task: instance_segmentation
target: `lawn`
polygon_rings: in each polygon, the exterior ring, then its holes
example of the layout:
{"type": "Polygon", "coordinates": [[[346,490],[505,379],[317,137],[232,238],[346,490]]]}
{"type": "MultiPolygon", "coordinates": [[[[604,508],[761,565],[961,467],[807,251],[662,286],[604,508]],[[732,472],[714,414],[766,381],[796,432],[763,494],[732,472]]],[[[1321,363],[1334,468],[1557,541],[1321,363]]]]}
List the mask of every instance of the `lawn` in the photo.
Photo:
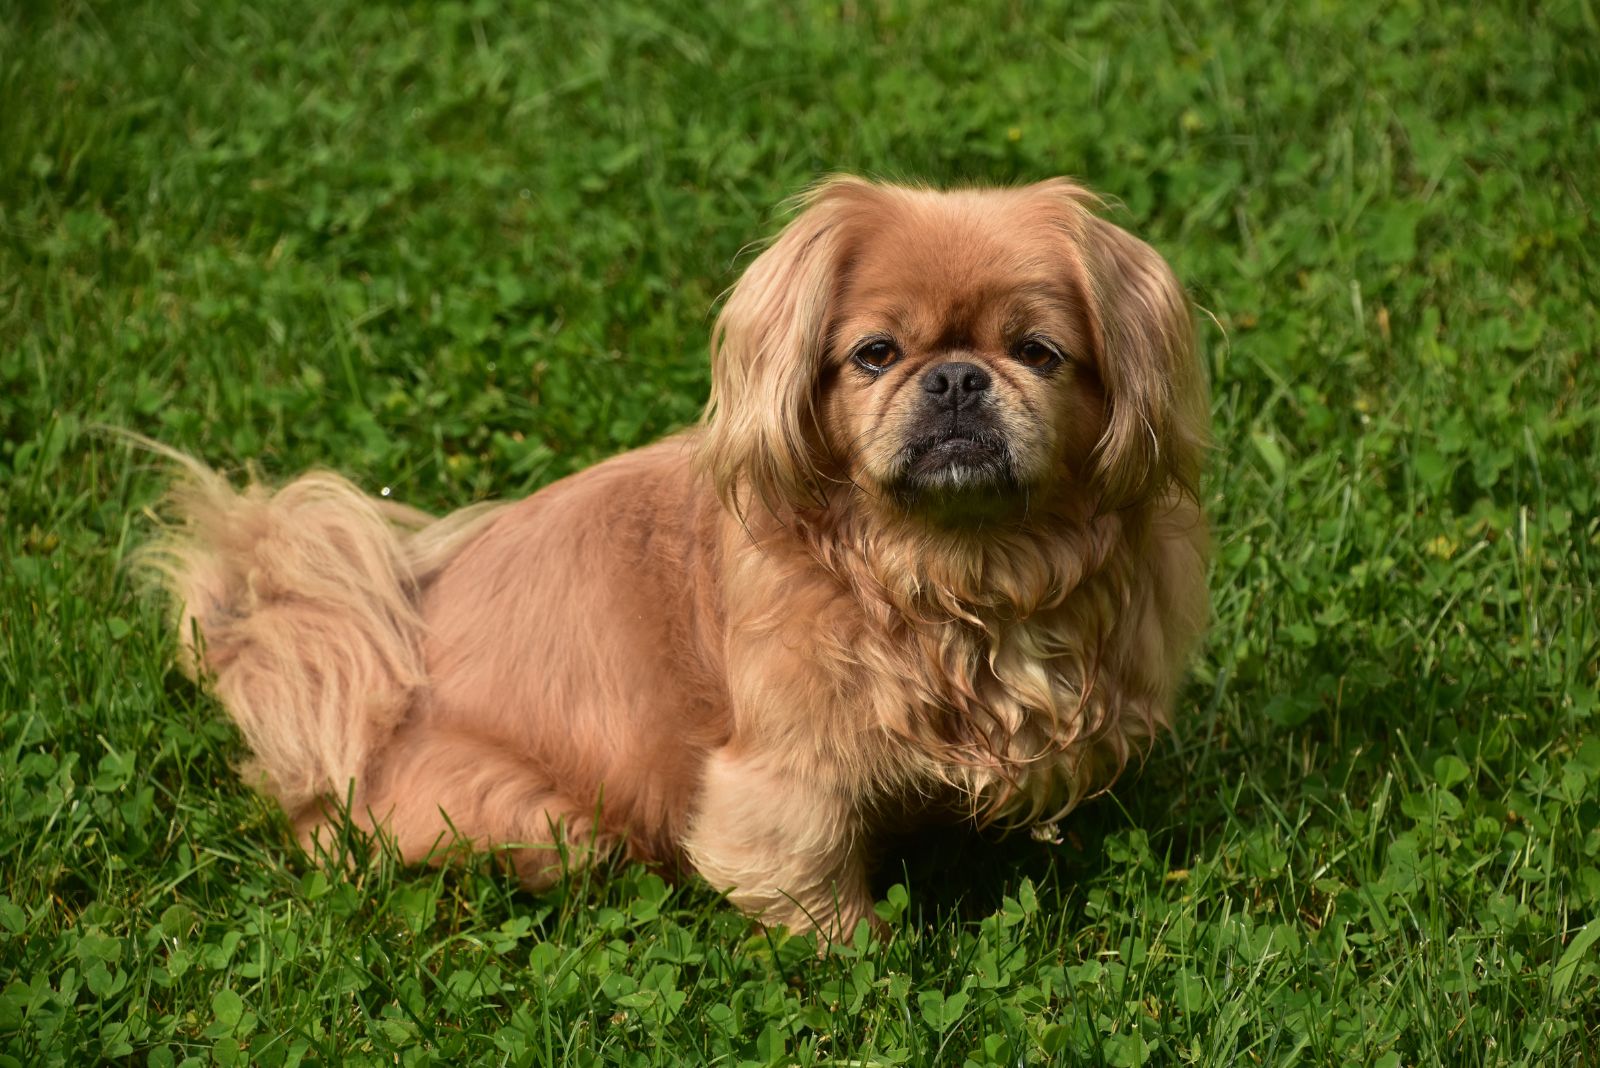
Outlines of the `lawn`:
{"type": "Polygon", "coordinates": [[[0,1064],[123,1064],[1600,1065],[1600,315],[1600,110],[1600,23],[1592,0],[1490,6],[1428,3],[972,4],[440,3],[24,0],[0,13],[0,1064]],[[1213,628],[1182,697],[1178,730],[1114,790],[1067,819],[1060,844],[942,834],[909,843],[882,880],[889,942],[856,941],[820,958],[809,941],[757,930],[703,887],[620,865],[536,898],[490,867],[447,873],[399,869],[385,858],[325,872],[297,854],[284,819],[232,775],[242,747],[216,703],[178,673],[162,606],[126,567],[166,473],[95,427],[131,427],[225,467],[279,477],[319,463],[433,510],[517,494],[695,420],[706,393],[709,312],[795,191],[833,170],[945,182],[1079,176],[1116,199],[1116,217],[1161,248],[1191,289],[1213,389],[1217,446],[1203,495],[1217,528],[1213,628]]]}

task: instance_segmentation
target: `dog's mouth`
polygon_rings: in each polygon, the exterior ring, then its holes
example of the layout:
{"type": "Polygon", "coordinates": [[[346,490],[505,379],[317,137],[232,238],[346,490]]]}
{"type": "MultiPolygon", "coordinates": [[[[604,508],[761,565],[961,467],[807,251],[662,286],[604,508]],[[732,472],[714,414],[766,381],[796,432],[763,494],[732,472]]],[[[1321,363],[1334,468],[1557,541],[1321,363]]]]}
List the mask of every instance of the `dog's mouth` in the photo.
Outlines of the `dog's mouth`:
{"type": "Polygon", "coordinates": [[[1012,456],[1004,438],[991,430],[979,428],[951,428],[915,438],[901,450],[896,489],[904,496],[916,497],[928,494],[957,495],[972,493],[988,495],[1013,489],[1016,483],[1012,456]]]}

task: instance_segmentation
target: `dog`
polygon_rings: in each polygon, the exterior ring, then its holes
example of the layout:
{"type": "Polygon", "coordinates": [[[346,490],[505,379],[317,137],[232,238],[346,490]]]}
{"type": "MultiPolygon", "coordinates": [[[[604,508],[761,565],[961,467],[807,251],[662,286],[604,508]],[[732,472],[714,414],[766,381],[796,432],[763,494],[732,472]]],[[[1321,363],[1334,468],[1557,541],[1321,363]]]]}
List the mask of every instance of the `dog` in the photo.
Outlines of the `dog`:
{"type": "Polygon", "coordinates": [[[533,891],[608,853],[698,874],[757,921],[839,937],[874,919],[868,876],[882,837],[935,822],[1045,824],[1104,787],[1171,722],[1176,686],[1207,618],[1207,531],[1196,489],[1208,443],[1208,395],[1184,290],[1155,250],[1102,217],[1095,196],[1073,181],[940,191],[841,177],[822,182],[731,290],[711,335],[712,393],[700,425],[557,482],[517,503],[480,506],[440,519],[366,494],[331,472],[242,489],[191,459],[152,557],[175,598],[184,657],[236,721],[252,755],[245,776],[279,802],[308,848],[347,818],[392,841],[404,860],[440,862],[466,848],[500,853],[533,891]]]}

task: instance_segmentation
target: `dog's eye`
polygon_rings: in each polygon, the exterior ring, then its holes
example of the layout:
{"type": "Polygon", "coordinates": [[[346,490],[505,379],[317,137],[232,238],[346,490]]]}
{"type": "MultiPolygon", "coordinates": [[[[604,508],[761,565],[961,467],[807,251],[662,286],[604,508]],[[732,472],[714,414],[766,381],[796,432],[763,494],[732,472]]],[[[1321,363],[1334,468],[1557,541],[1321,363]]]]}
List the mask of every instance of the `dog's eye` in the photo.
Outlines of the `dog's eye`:
{"type": "Polygon", "coordinates": [[[1036,337],[1028,337],[1018,343],[1013,351],[1016,358],[1026,366],[1036,370],[1044,370],[1051,369],[1063,359],[1059,350],[1046,340],[1036,337]]]}
{"type": "Polygon", "coordinates": [[[880,338],[869,341],[857,348],[852,355],[857,364],[874,373],[881,372],[893,364],[898,358],[900,353],[892,341],[880,338]]]}

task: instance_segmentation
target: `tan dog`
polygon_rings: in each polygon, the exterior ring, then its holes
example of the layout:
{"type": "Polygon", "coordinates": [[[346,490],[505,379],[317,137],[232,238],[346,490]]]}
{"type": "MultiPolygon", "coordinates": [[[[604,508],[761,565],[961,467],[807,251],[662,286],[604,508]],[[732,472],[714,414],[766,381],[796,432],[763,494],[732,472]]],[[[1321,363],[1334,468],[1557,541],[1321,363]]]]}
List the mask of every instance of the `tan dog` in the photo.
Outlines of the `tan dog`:
{"type": "Polygon", "coordinates": [[[878,835],[931,819],[1029,822],[1052,817],[1114,779],[1133,751],[1168,725],[1175,686],[1206,615],[1205,530],[1194,492],[1206,441],[1207,403],[1183,291],[1153,249],[1091,213],[1092,196],[1064,180],[1009,190],[925,191],[844,178],[827,181],[736,286],[715,328],[712,399],[702,426],[558,482],[524,501],[434,519],[366,496],[333,474],[308,474],[274,493],[256,485],[240,493],[194,462],[158,559],[181,606],[183,636],[202,635],[202,668],[253,750],[253,779],[281,803],[309,842],[350,795],[356,820],[393,836],[406,859],[431,858],[458,833],[476,848],[505,849],[525,884],[538,889],[600,849],[694,870],[761,921],[844,933],[872,914],[867,874],[878,835]]]}

